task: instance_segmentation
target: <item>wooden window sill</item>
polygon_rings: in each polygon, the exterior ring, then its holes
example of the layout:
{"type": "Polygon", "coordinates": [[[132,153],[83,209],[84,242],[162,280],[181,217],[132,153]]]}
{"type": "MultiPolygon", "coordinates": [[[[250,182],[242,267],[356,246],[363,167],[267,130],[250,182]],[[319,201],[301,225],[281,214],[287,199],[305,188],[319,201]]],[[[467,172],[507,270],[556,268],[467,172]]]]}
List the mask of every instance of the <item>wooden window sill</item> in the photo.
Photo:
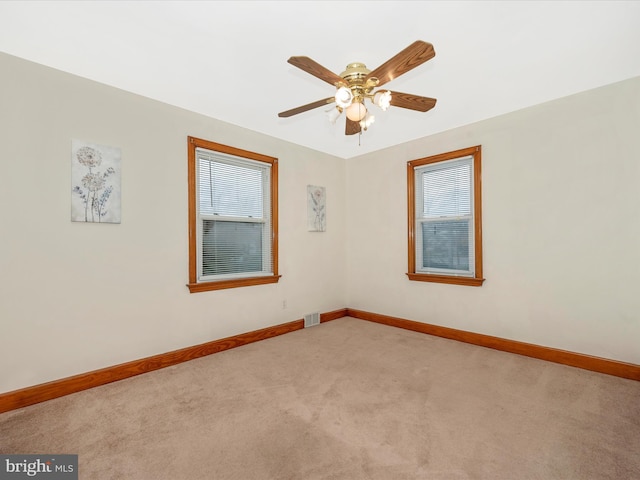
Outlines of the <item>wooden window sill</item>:
{"type": "Polygon", "coordinates": [[[475,286],[477,287],[481,286],[485,280],[484,278],[454,276],[427,274],[407,273],[409,280],[418,281],[451,284],[471,286],[475,286]]]}
{"type": "Polygon", "coordinates": [[[249,286],[266,284],[277,283],[282,275],[275,275],[271,276],[267,276],[243,278],[239,279],[225,280],[197,283],[189,283],[187,286],[191,293],[196,293],[208,291],[249,286]]]}

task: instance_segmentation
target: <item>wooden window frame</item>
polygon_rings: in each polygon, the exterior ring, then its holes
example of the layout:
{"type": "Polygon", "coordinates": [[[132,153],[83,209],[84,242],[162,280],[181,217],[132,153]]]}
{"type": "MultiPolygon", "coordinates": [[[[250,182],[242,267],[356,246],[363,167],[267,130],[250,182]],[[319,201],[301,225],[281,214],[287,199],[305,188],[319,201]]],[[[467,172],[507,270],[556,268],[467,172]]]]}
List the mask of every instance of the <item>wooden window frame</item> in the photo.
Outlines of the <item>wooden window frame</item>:
{"type": "Polygon", "coordinates": [[[189,282],[187,286],[191,293],[266,284],[277,283],[281,277],[278,273],[278,159],[273,157],[189,136],[188,141],[188,211],[189,223],[188,227],[189,233],[189,282]],[[271,164],[271,182],[270,186],[271,206],[271,251],[273,274],[271,275],[207,281],[198,282],[197,273],[197,214],[196,165],[197,161],[196,148],[201,148],[271,164]]]}
{"type": "Polygon", "coordinates": [[[471,286],[481,286],[485,280],[483,276],[482,241],[481,177],[481,145],[414,160],[407,162],[407,189],[408,211],[408,279],[414,281],[431,282],[471,286]],[[431,273],[416,272],[416,221],[415,214],[416,210],[415,187],[415,168],[430,164],[461,158],[469,156],[473,157],[473,179],[474,238],[475,270],[474,277],[431,273]]]}

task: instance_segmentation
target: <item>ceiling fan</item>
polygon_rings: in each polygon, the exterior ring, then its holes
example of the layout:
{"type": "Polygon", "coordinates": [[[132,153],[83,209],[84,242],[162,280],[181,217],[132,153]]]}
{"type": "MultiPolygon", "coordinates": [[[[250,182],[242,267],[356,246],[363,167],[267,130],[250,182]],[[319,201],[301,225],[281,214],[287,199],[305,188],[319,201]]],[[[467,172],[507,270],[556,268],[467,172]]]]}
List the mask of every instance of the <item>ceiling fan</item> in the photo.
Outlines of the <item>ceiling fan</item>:
{"type": "Polygon", "coordinates": [[[426,112],[435,106],[437,99],[387,90],[374,90],[436,56],[432,44],[418,40],[375,69],[370,71],[363,63],[350,63],[340,75],[335,74],[305,55],[289,57],[289,63],[318,78],[336,87],[335,95],[312,103],[279,113],[278,117],[288,117],[336,102],[336,108],[328,111],[332,124],[344,110],[346,114],[346,122],[345,135],[353,135],[367,129],[375,118],[369,113],[365,105],[365,98],[384,110],[391,106],[426,112]]]}

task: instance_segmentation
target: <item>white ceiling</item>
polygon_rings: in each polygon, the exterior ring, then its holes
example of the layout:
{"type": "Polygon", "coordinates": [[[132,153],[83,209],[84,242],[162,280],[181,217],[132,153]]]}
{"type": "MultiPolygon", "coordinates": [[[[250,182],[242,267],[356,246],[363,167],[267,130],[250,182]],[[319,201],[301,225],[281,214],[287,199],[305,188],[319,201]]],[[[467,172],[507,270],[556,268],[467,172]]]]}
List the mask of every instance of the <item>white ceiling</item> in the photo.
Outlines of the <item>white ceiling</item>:
{"type": "Polygon", "coordinates": [[[557,1],[427,1],[209,1],[14,2],[0,0],[0,51],[1,51],[340,157],[348,158],[578,92],[640,75],[640,1],[557,1]],[[350,62],[360,61],[372,70],[418,39],[434,44],[435,58],[385,85],[393,90],[439,99],[435,109],[424,113],[393,107],[386,112],[376,111],[376,123],[361,136],[344,136],[344,117],[334,126],[328,122],[323,107],[281,120],[276,113],[331,96],[334,87],[286,63],[294,55],[308,56],[339,75],[350,62]]]}

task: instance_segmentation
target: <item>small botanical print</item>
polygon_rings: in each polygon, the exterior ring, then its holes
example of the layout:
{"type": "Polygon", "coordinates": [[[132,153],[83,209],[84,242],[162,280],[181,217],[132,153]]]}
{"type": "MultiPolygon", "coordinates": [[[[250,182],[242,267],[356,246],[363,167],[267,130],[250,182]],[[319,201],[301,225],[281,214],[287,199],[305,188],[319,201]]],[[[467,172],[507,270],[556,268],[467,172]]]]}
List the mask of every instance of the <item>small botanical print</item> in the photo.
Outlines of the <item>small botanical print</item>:
{"type": "Polygon", "coordinates": [[[308,185],[307,190],[308,216],[308,231],[317,232],[322,232],[326,231],[326,195],[324,187],[308,185]]]}
{"type": "Polygon", "coordinates": [[[121,152],[119,148],[99,145],[80,141],[72,140],[72,203],[71,220],[76,222],[99,223],[121,223],[121,180],[120,176],[121,152]]]}

